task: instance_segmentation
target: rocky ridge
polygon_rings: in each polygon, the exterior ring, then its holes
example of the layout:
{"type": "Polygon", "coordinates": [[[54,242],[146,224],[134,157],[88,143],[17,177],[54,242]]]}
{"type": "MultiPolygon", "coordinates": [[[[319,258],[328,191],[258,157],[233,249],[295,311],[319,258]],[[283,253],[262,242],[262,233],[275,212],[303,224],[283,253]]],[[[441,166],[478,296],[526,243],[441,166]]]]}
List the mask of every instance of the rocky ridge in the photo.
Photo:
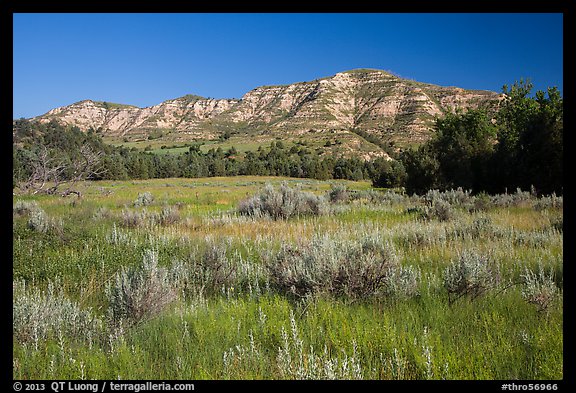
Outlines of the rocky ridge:
{"type": "Polygon", "coordinates": [[[309,132],[361,131],[377,135],[384,140],[405,143],[417,143],[426,140],[431,135],[431,126],[435,117],[454,111],[495,105],[502,97],[495,92],[476,90],[467,90],[455,87],[444,87],[403,79],[385,71],[361,69],[338,73],[333,76],[312,81],[279,86],[262,86],[249,91],[240,99],[211,99],[190,95],[166,101],[154,106],[144,108],[86,100],[67,106],[54,109],[36,119],[44,123],[54,119],[64,124],[77,126],[82,129],[100,129],[104,136],[143,137],[155,132],[177,135],[179,140],[208,139],[213,138],[225,131],[264,134],[280,137],[300,135],[309,132]]]}

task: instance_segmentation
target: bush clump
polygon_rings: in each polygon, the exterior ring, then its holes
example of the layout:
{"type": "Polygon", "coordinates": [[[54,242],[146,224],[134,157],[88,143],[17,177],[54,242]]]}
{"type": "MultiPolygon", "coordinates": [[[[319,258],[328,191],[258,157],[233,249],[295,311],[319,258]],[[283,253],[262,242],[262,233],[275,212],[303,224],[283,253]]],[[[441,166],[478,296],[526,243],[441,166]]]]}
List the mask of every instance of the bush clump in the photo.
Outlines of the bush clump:
{"type": "Polygon", "coordinates": [[[558,287],[556,286],[552,272],[551,271],[548,275],[541,266],[538,274],[526,268],[525,272],[522,276],[524,280],[523,284],[522,295],[527,302],[536,306],[539,312],[546,311],[558,294],[558,287]]]}
{"type": "Polygon", "coordinates": [[[154,199],[153,195],[149,192],[145,192],[143,193],[139,193],[136,200],[134,202],[134,206],[136,207],[145,206],[149,206],[154,200],[154,199]]]}
{"type": "Polygon", "coordinates": [[[324,214],[326,211],[326,203],[324,199],[311,193],[288,187],[284,182],[277,191],[272,185],[267,184],[260,193],[252,197],[241,202],[238,208],[238,212],[242,215],[261,217],[266,216],[275,220],[301,216],[315,216],[324,214]]]}
{"type": "Polygon", "coordinates": [[[534,210],[539,211],[550,209],[563,209],[563,196],[558,196],[554,193],[550,194],[552,195],[541,197],[534,205],[534,210]]]}
{"type": "Polygon", "coordinates": [[[116,325],[126,322],[128,326],[137,324],[156,316],[177,298],[177,286],[172,273],[166,268],[158,267],[158,252],[153,250],[146,250],[144,254],[142,264],[136,268],[123,267],[116,275],[114,281],[107,286],[106,292],[110,305],[109,313],[112,323],[116,325]]]}
{"type": "Polygon", "coordinates": [[[13,206],[13,214],[15,214],[18,216],[22,216],[30,213],[39,209],[40,209],[38,203],[35,201],[26,201],[18,200],[13,206]]]}
{"type": "Polygon", "coordinates": [[[170,206],[164,206],[157,216],[157,221],[160,225],[165,226],[175,224],[179,222],[181,218],[179,213],[176,207],[170,206]]]}
{"type": "Polygon", "coordinates": [[[33,231],[43,233],[54,232],[61,235],[62,233],[62,222],[48,216],[44,210],[40,207],[36,201],[17,201],[13,206],[13,213],[17,216],[23,216],[28,215],[27,227],[33,231]]]}
{"type": "Polygon", "coordinates": [[[151,224],[148,221],[148,215],[145,209],[142,209],[142,211],[136,211],[129,209],[123,209],[121,213],[121,222],[122,226],[129,228],[137,228],[151,224]]]}
{"type": "Polygon", "coordinates": [[[77,339],[84,339],[88,337],[97,337],[102,331],[102,322],[89,311],[81,309],[77,303],[70,300],[64,294],[54,283],[49,282],[46,292],[35,288],[28,288],[25,281],[15,281],[13,285],[13,337],[20,342],[38,341],[46,338],[53,337],[58,333],[77,339]]]}
{"type": "Polygon", "coordinates": [[[44,233],[55,233],[62,236],[62,230],[63,226],[61,221],[55,219],[48,216],[44,210],[38,207],[30,212],[29,217],[27,224],[30,229],[37,232],[44,233]]]}
{"type": "Polygon", "coordinates": [[[51,226],[51,221],[47,214],[40,207],[30,212],[28,223],[28,227],[33,230],[38,232],[45,233],[49,231],[51,226]]]}
{"type": "Polygon", "coordinates": [[[320,293],[353,298],[363,298],[381,295],[413,295],[417,293],[416,285],[417,277],[414,270],[407,269],[402,270],[394,247],[377,236],[366,238],[360,241],[336,239],[324,236],[315,238],[309,243],[298,246],[286,245],[276,254],[269,259],[268,266],[272,283],[279,289],[297,297],[303,297],[320,293]],[[407,283],[411,288],[400,288],[402,282],[407,283]]]}
{"type": "Polygon", "coordinates": [[[432,205],[436,201],[441,200],[448,203],[453,206],[458,206],[464,208],[472,206],[474,198],[469,190],[464,191],[460,186],[456,189],[447,190],[442,192],[435,190],[429,190],[423,197],[424,200],[432,205]]]}
{"type": "Polygon", "coordinates": [[[331,186],[331,188],[327,195],[330,202],[331,203],[339,203],[346,202],[350,200],[350,193],[345,185],[337,184],[331,186]]]}
{"type": "Polygon", "coordinates": [[[497,263],[487,255],[483,255],[476,252],[469,251],[463,253],[446,268],[444,272],[444,286],[448,292],[449,296],[449,302],[452,303],[459,298],[465,296],[469,296],[475,298],[493,288],[498,284],[500,276],[497,263]]]}
{"type": "Polygon", "coordinates": [[[227,247],[226,243],[220,243],[211,240],[207,242],[204,249],[184,260],[178,261],[178,267],[183,285],[185,290],[192,293],[196,292],[213,294],[223,289],[229,288],[237,282],[238,268],[237,264],[230,260],[227,255],[227,247]]]}

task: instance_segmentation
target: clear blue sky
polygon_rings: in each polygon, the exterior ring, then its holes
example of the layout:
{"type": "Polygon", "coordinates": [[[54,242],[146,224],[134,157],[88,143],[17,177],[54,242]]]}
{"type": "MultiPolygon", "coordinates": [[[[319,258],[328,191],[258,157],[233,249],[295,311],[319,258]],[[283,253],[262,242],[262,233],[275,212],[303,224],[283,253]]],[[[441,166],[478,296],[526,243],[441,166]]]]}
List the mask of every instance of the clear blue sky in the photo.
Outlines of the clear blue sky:
{"type": "Polygon", "coordinates": [[[557,86],[562,92],[563,76],[563,14],[432,14],[14,14],[13,89],[13,118],[30,117],[42,114],[53,108],[88,99],[128,104],[145,107],[188,94],[219,98],[240,98],[248,91],[259,86],[307,81],[355,68],[375,68],[392,71],[400,76],[438,85],[498,91],[522,77],[531,78],[536,90],[544,90],[549,86],[557,86]]]}

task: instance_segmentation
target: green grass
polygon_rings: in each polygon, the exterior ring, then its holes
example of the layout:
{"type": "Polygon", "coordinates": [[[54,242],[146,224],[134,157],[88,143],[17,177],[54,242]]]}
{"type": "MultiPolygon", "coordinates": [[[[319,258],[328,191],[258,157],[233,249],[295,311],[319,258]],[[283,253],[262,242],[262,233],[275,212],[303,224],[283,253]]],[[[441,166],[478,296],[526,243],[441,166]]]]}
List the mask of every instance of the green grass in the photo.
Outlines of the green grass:
{"type": "Polygon", "coordinates": [[[100,101],[96,101],[95,103],[105,107],[107,109],[131,109],[129,108],[139,109],[138,107],[131,105],[115,103],[100,101]]]}
{"type": "Polygon", "coordinates": [[[170,139],[170,135],[155,139],[135,140],[124,141],[120,138],[103,138],[106,143],[116,146],[123,146],[127,148],[134,148],[156,154],[181,154],[188,151],[190,146],[201,143],[200,150],[205,153],[212,149],[220,149],[226,151],[233,147],[242,155],[249,151],[256,152],[259,148],[268,149],[272,143],[281,139],[288,150],[295,143],[305,143],[308,150],[348,157],[354,155],[370,153],[381,153],[381,148],[348,131],[323,133],[307,133],[301,136],[290,138],[278,133],[264,136],[247,133],[239,135],[234,135],[225,141],[211,140],[176,141],[170,139]],[[332,146],[325,146],[328,141],[332,146]]]}
{"type": "MultiPolygon", "coordinates": [[[[331,206],[328,215],[275,221],[240,217],[234,213],[240,201],[257,193],[267,182],[279,187],[281,182],[324,196],[335,182],[362,192],[370,188],[369,182],[325,181],[269,177],[238,177],[234,178],[176,179],[88,182],[82,186],[83,199],[48,196],[14,196],[14,200],[36,201],[48,216],[61,223],[43,233],[28,227],[28,214],[13,215],[13,281],[26,281],[28,290],[46,291],[49,282],[55,283],[70,300],[103,321],[103,331],[88,338],[69,337],[54,331],[45,338],[13,336],[13,378],[20,379],[245,379],[355,378],[374,379],[456,379],[551,380],[563,378],[563,309],[562,292],[544,313],[523,299],[521,279],[526,267],[536,272],[540,265],[555,272],[555,284],[562,288],[563,236],[552,225],[563,214],[561,209],[534,210],[530,201],[520,207],[493,207],[483,212],[471,212],[457,206],[450,221],[426,220],[407,208],[421,205],[419,201],[407,199],[375,203],[363,199],[331,206]],[[360,240],[376,233],[394,245],[401,265],[416,267],[420,273],[419,296],[405,299],[381,295],[359,299],[321,294],[300,300],[275,288],[267,272],[265,262],[283,244],[305,243],[322,234],[337,242],[360,240]],[[170,269],[179,261],[192,261],[212,244],[221,245],[231,266],[238,266],[238,276],[212,292],[191,286],[182,289],[175,302],[161,313],[119,333],[109,322],[106,289],[123,267],[138,267],[146,250],[157,250],[160,267],[170,269]],[[502,285],[474,299],[465,295],[450,305],[442,280],[446,268],[466,249],[491,256],[498,262],[502,285]],[[129,210],[147,215],[140,227],[124,227],[122,213],[129,210]],[[163,226],[151,219],[169,205],[180,220],[163,226]],[[136,207],[133,201],[146,190],[155,197],[151,205],[136,207]],[[489,223],[474,232],[473,225],[480,220],[489,223]]],[[[30,321],[33,326],[47,321],[30,321]]]]}

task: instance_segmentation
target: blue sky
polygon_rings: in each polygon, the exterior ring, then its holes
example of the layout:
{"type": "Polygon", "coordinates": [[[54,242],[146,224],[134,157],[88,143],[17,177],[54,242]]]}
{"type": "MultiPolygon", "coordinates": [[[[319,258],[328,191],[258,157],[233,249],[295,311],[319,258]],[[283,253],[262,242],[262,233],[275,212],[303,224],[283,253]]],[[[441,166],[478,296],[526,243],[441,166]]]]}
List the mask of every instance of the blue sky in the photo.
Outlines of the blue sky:
{"type": "Polygon", "coordinates": [[[522,77],[531,79],[536,90],[544,90],[549,86],[557,86],[562,92],[563,76],[563,14],[319,14],[14,14],[13,61],[13,118],[30,117],[42,114],[53,108],[88,99],[128,104],[145,107],[188,94],[219,98],[239,98],[253,88],[264,85],[284,84],[312,80],[355,68],[375,68],[391,71],[403,77],[438,85],[498,91],[522,77]]]}

